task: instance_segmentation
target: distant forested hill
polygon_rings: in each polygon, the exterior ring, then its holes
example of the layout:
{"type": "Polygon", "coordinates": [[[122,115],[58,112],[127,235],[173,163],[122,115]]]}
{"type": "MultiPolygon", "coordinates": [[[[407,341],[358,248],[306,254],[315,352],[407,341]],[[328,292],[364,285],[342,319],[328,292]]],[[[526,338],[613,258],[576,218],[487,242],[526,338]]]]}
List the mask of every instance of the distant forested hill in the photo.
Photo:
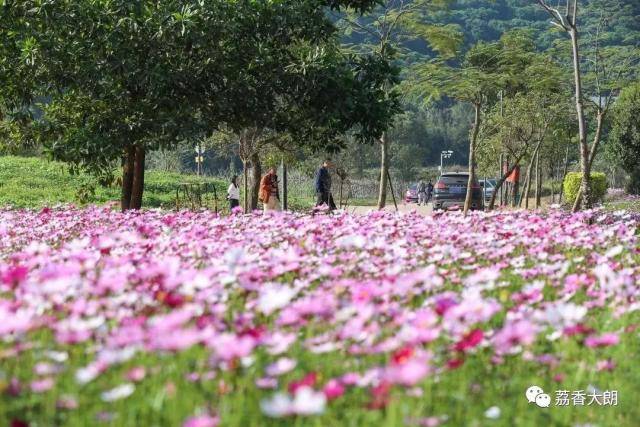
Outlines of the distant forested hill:
{"type": "MultiPolygon", "coordinates": [[[[516,29],[530,30],[540,52],[548,51],[555,58],[570,65],[570,53],[566,34],[559,32],[551,25],[549,15],[533,0],[452,0],[449,9],[423,18],[425,22],[442,25],[456,25],[464,37],[463,51],[480,41],[488,42],[498,40],[504,32],[516,29]]],[[[454,150],[453,163],[463,164],[467,163],[468,135],[472,118],[472,109],[445,98],[424,111],[418,106],[407,104],[404,111],[390,135],[393,141],[392,164],[395,169],[405,170],[439,163],[441,150],[454,150]]],[[[579,24],[582,45],[588,45],[600,26],[600,46],[640,46],[640,0],[580,0],[579,24]]],[[[423,40],[405,41],[398,63],[403,71],[403,76],[411,72],[410,64],[432,58],[434,54],[423,40]]],[[[360,151],[354,154],[354,162],[364,163],[368,167],[373,167],[380,160],[376,149],[364,152],[360,151]]],[[[346,43],[361,49],[371,48],[372,43],[361,35],[351,33],[344,38],[346,43]]],[[[549,3],[554,4],[558,0],[553,0],[549,3]]]]}
{"type": "MultiPolygon", "coordinates": [[[[450,8],[423,18],[425,22],[443,25],[453,24],[457,25],[464,38],[464,47],[468,47],[480,41],[496,41],[504,32],[515,29],[526,29],[532,32],[541,51],[551,48],[556,40],[565,40],[566,36],[555,30],[550,23],[549,15],[533,0],[455,0],[450,3],[450,8]]],[[[599,25],[604,21],[603,41],[604,45],[640,46],[640,0],[582,0],[579,18],[580,30],[584,40],[596,32],[599,25]]],[[[408,62],[416,61],[420,56],[429,57],[433,56],[425,42],[413,41],[406,44],[410,51],[408,62]]],[[[367,41],[355,34],[351,34],[344,39],[348,43],[356,44],[367,41]]]]}
{"type": "MultiPolygon", "coordinates": [[[[542,51],[550,48],[553,42],[558,36],[557,32],[552,31],[548,14],[542,10],[535,0],[456,0],[448,11],[439,13],[430,21],[446,24],[457,24],[463,32],[466,46],[471,45],[479,41],[496,41],[504,31],[519,28],[532,29],[542,51]]],[[[585,2],[580,14],[583,34],[594,33],[602,17],[607,20],[608,26],[605,40],[608,45],[640,45],[640,0],[590,0],[585,2]]]]}

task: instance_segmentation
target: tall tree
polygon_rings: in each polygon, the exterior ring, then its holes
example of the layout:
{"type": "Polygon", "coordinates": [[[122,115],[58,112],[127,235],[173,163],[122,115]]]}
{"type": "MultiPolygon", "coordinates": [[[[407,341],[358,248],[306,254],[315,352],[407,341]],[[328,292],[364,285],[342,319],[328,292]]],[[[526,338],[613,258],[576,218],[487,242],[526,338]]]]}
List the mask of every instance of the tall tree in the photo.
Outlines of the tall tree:
{"type": "MultiPolygon", "coordinates": [[[[373,10],[371,14],[366,16],[349,14],[344,14],[339,17],[345,23],[349,34],[355,32],[362,41],[357,44],[351,46],[357,50],[373,50],[383,62],[398,61],[407,64],[415,59],[415,53],[408,47],[411,41],[426,40],[432,50],[446,57],[453,55],[462,39],[455,26],[440,25],[428,22],[427,18],[435,12],[443,9],[451,1],[445,0],[388,0],[373,10]]],[[[380,153],[379,191],[377,205],[378,209],[383,209],[386,204],[390,161],[390,141],[388,132],[383,132],[379,135],[380,153]]],[[[397,80],[389,79],[384,86],[385,91],[389,97],[395,97],[397,80]]]]}
{"type": "Polygon", "coordinates": [[[558,7],[551,6],[548,0],[535,0],[551,16],[553,24],[568,35],[570,40],[574,87],[574,96],[578,125],[578,139],[582,177],[580,190],[573,207],[574,212],[580,209],[581,205],[589,209],[593,203],[590,185],[591,170],[602,136],[606,117],[613,102],[617,90],[622,86],[624,78],[629,75],[631,61],[635,60],[636,54],[626,49],[604,49],[602,45],[603,33],[607,30],[608,18],[611,12],[606,7],[601,10],[601,19],[593,30],[591,54],[583,56],[581,38],[580,23],[578,19],[581,9],[580,0],[564,0],[558,7]],[[587,104],[591,104],[595,115],[593,141],[589,143],[589,125],[587,104]],[[592,87],[589,96],[585,95],[585,69],[590,70],[592,87]],[[614,61],[609,60],[615,57],[614,61]]]}
{"type": "Polygon", "coordinates": [[[212,131],[223,124],[239,132],[248,129],[290,132],[300,143],[336,147],[341,135],[351,129],[363,140],[371,140],[385,130],[396,107],[395,99],[383,96],[380,83],[393,74],[388,63],[372,57],[353,58],[337,54],[336,29],[325,13],[325,8],[351,7],[361,13],[371,8],[375,2],[367,0],[260,2],[141,1],[79,2],[63,0],[58,2],[6,2],[0,10],[0,20],[6,27],[0,35],[2,44],[7,43],[28,60],[12,67],[18,74],[34,70],[33,64],[41,64],[35,83],[28,86],[29,94],[41,94],[49,97],[43,108],[42,139],[53,156],[97,173],[108,173],[119,158],[122,166],[122,209],[141,208],[144,183],[145,156],[149,150],[170,147],[192,136],[212,131]],[[29,28],[19,39],[13,35],[22,28],[29,28]]]}

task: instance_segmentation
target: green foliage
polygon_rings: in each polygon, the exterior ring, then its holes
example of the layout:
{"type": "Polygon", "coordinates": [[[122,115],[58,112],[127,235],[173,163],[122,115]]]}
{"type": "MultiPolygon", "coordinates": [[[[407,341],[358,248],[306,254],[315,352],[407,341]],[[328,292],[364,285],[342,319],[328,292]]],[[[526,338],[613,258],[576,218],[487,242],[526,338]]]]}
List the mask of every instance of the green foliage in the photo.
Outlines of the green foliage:
{"type": "Polygon", "coordinates": [[[634,169],[629,172],[629,179],[625,186],[625,190],[630,194],[636,195],[640,195],[640,166],[636,166],[634,169]]]}
{"type": "MultiPolygon", "coordinates": [[[[571,172],[566,175],[563,186],[565,198],[565,202],[571,206],[574,202],[580,189],[582,178],[582,174],[578,172],[571,172]]],[[[592,195],[594,201],[603,201],[604,197],[606,194],[608,186],[606,175],[603,173],[596,172],[591,174],[591,178],[590,182],[592,195]]]]}
{"type": "Polygon", "coordinates": [[[373,0],[344,0],[280,2],[230,2],[218,0],[208,2],[140,1],[79,2],[64,0],[55,2],[12,2],[0,8],[0,52],[2,77],[10,89],[3,93],[0,105],[30,106],[37,94],[46,97],[41,104],[43,115],[37,126],[39,140],[53,157],[94,173],[104,174],[113,169],[130,146],[169,150],[183,141],[206,136],[223,124],[237,133],[249,127],[289,135],[296,144],[328,149],[340,148],[345,133],[352,132],[359,141],[371,142],[389,127],[398,105],[397,95],[383,89],[394,82],[398,71],[387,59],[372,55],[344,55],[338,47],[335,26],[326,15],[326,6],[336,9],[352,8],[358,12],[366,11],[376,4],[373,0]],[[31,75],[23,81],[18,76],[31,75]]]}
{"type": "Polygon", "coordinates": [[[640,122],[638,118],[640,117],[640,81],[622,90],[614,108],[613,121],[611,136],[614,151],[618,156],[623,167],[630,173],[636,169],[640,163],[640,122]]]}
{"type": "MultiPolygon", "coordinates": [[[[0,160],[0,206],[36,208],[64,203],[81,204],[99,204],[119,201],[119,188],[115,185],[103,186],[95,176],[83,173],[70,174],[68,165],[60,162],[48,161],[34,157],[25,157],[3,156],[0,160]]],[[[170,207],[174,205],[176,188],[181,182],[207,182],[216,185],[220,201],[226,193],[227,183],[216,179],[151,170],[146,173],[146,191],[144,197],[144,205],[148,207],[170,207]]]]}

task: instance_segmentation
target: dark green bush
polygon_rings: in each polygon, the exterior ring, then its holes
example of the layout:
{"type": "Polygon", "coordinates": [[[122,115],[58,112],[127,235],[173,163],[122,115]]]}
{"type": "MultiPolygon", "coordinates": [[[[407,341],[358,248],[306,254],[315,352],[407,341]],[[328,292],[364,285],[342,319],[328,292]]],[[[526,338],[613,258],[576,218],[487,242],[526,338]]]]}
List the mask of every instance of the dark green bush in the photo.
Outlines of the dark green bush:
{"type": "Polygon", "coordinates": [[[631,171],[629,175],[629,179],[625,186],[625,189],[627,193],[635,195],[640,195],[640,167],[636,167],[631,171]]]}
{"type": "MultiPolygon", "coordinates": [[[[563,184],[565,200],[567,204],[573,204],[575,201],[581,185],[582,173],[576,172],[569,172],[566,177],[563,184]]],[[[608,186],[606,175],[603,173],[596,172],[591,174],[591,190],[594,201],[601,202],[606,194],[608,186]]]]}

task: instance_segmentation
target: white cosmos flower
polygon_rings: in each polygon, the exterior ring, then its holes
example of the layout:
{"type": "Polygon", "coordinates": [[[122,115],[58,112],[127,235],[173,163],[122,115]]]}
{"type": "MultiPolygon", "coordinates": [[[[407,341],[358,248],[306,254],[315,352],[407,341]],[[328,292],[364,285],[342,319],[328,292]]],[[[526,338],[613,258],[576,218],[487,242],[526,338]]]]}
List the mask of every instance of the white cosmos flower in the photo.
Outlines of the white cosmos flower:
{"type": "Polygon", "coordinates": [[[496,419],[500,417],[501,413],[501,412],[500,408],[496,406],[491,407],[485,411],[485,417],[489,419],[496,419]]]}
{"type": "Polygon", "coordinates": [[[286,306],[296,294],[292,288],[285,286],[272,284],[266,286],[261,293],[258,300],[258,307],[261,312],[268,315],[281,308],[286,306]]]}
{"type": "Polygon", "coordinates": [[[123,399],[130,396],[135,390],[135,386],[131,383],[125,383],[110,390],[106,391],[101,394],[101,399],[106,402],[110,402],[123,399]]]}
{"type": "Polygon", "coordinates": [[[295,368],[298,362],[290,358],[283,357],[278,359],[275,363],[271,364],[266,367],[266,374],[271,377],[279,376],[289,372],[295,368]]]}
{"type": "Polygon", "coordinates": [[[93,363],[83,368],[78,369],[75,374],[75,378],[77,383],[82,384],[86,384],[92,381],[101,373],[101,369],[97,364],[93,363]]]}
{"type": "Polygon", "coordinates": [[[276,393],[269,399],[264,399],[260,402],[260,406],[263,413],[267,416],[273,418],[277,418],[286,416],[291,413],[292,402],[290,397],[284,393],[276,393]]]}
{"type": "Polygon", "coordinates": [[[570,326],[573,326],[581,321],[587,313],[587,308],[583,306],[570,303],[559,303],[547,306],[543,314],[544,320],[557,329],[570,326]]]}
{"type": "Polygon", "coordinates": [[[624,247],[621,245],[617,245],[610,249],[606,252],[605,257],[609,258],[613,258],[619,255],[624,251],[624,247]]]}
{"type": "Polygon", "coordinates": [[[296,392],[292,405],[292,409],[295,414],[302,415],[314,415],[323,413],[326,405],[326,395],[322,392],[317,392],[309,387],[301,387],[296,392]]]}
{"type": "Polygon", "coordinates": [[[60,363],[62,363],[68,360],[68,353],[60,351],[56,351],[50,350],[52,351],[47,351],[43,354],[47,357],[55,362],[60,363]]]}
{"type": "Polygon", "coordinates": [[[364,236],[360,235],[350,235],[341,237],[336,240],[336,246],[344,248],[363,248],[368,240],[364,236]]]}

